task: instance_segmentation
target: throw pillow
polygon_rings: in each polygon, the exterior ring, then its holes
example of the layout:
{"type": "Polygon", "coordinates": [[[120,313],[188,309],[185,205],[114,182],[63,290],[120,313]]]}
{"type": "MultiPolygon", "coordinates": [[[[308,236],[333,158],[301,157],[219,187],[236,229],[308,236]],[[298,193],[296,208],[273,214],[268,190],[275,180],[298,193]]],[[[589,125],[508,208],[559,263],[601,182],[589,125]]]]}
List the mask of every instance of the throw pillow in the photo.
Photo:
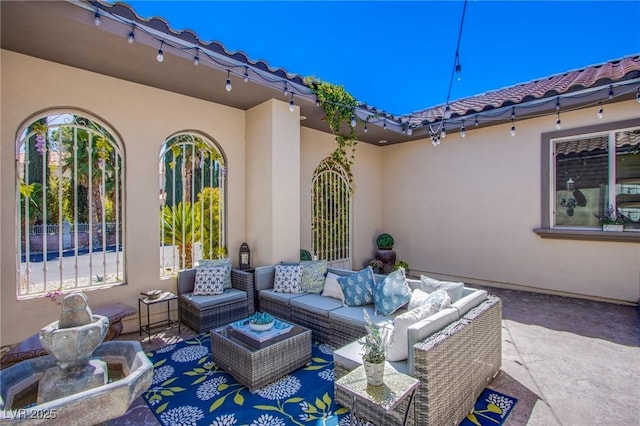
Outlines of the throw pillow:
{"type": "Polygon", "coordinates": [[[344,295],[342,291],[341,287],[338,281],[339,276],[329,271],[325,279],[323,291],[321,295],[324,296],[334,298],[344,302],[344,295]]]}
{"type": "Polygon", "coordinates": [[[445,289],[439,289],[429,295],[423,303],[423,306],[428,305],[433,305],[437,308],[436,312],[446,308],[451,307],[451,299],[449,295],[445,289]]]}
{"type": "Polygon", "coordinates": [[[230,258],[225,258],[223,259],[203,259],[199,260],[198,265],[201,267],[209,267],[224,266],[228,266],[228,271],[225,277],[224,286],[225,289],[228,289],[232,287],[231,277],[232,259],[230,258]]]}
{"type": "Polygon", "coordinates": [[[358,306],[362,306],[373,303],[373,288],[375,281],[372,268],[368,267],[358,272],[337,278],[344,295],[344,304],[351,307],[358,306]]]}
{"type": "Polygon", "coordinates": [[[397,316],[394,320],[394,326],[391,334],[390,341],[387,351],[386,358],[389,361],[400,361],[408,359],[408,327],[417,322],[432,315],[437,312],[435,305],[428,304],[419,307],[397,316]]]}
{"type": "Polygon", "coordinates": [[[376,311],[384,315],[389,315],[405,305],[411,299],[411,291],[406,281],[405,273],[403,267],[387,275],[383,281],[374,283],[373,290],[373,295],[376,311]]]}
{"type": "Polygon", "coordinates": [[[320,294],[323,290],[325,283],[325,276],[327,272],[327,260],[321,260],[319,261],[301,261],[300,263],[302,267],[301,280],[301,291],[309,293],[320,294]]]}
{"type": "Polygon", "coordinates": [[[198,267],[196,270],[196,276],[195,278],[193,295],[216,295],[224,293],[224,281],[229,268],[225,266],[217,266],[215,267],[198,267]]]}
{"type": "Polygon", "coordinates": [[[411,295],[407,308],[408,312],[420,306],[424,305],[424,303],[429,296],[429,293],[423,291],[419,289],[414,289],[411,295]]]}
{"type": "Polygon", "coordinates": [[[300,293],[301,267],[298,263],[297,265],[276,265],[275,269],[274,290],[276,292],[291,293],[300,293]]]}
{"type": "Polygon", "coordinates": [[[464,287],[464,283],[460,282],[456,282],[440,281],[421,274],[421,289],[427,293],[431,293],[436,290],[442,288],[446,290],[450,297],[452,302],[459,300],[462,296],[463,291],[464,287]]]}

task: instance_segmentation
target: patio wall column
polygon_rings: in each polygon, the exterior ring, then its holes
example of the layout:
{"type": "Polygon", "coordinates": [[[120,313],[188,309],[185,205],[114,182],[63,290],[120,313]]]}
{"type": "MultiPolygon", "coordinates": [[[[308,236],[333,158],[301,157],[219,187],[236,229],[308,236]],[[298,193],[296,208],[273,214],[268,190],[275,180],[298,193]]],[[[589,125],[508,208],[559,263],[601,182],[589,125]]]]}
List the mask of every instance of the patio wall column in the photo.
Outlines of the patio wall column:
{"type": "Polygon", "coordinates": [[[295,108],[294,112],[290,112],[288,103],[272,99],[247,111],[246,171],[247,177],[246,206],[246,227],[247,241],[251,249],[252,265],[258,266],[278,263],[282,261],[299,261],[300,237],[300,133],[299,108],[295,108]]]}

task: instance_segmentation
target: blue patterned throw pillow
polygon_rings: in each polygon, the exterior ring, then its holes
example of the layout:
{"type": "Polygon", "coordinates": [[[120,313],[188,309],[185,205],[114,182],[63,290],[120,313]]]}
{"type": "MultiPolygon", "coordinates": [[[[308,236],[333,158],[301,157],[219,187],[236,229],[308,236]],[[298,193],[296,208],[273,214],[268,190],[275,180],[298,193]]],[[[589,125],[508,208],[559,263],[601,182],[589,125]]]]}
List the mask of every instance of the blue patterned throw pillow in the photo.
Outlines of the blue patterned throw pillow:
{"type": "Polygon", "coordinates": [[[224,293],[224,282],[226,275],[229,270],[228,266],[218,266],[214,267],[197,267],[193,295],[216,295],[224,293]]]}
{"type": "Polygon", "coordinates": [[[389,315],[408,303],[411,298],[411,290],[406,281],[404,268],[400,268],[385,277],[384,281],[375,283],[373,290],[373,295],[375,303],[376,311],[384,315],[389,315]]]}
{"type": "Polygon", "coordinates": [[[274,290],[275,292],[290,293],[301,293],[300,285],[301,277],[301,265],[298,264],[294,265],[284,265],[280,264],[275,266],[274,290]]]}
{"type": "Polygon", "coordinates": [[[358,306],[362,306],[373,303],[373,293],[374,277],[372,267],[368,267],[358,272],[345,276],[339,277],[337,280],[341,288],[344,295],[344,304],[351,307],[358,306]]]}
{"type": "Polygon", "coordinates": [[[226,275],[225,274],[224,288],[227,289],[232,287],[231,277],[232,259],[230,258],[223,259],[203,259],[199,260],[198,265],[201,267],[207,267],[228,266],[228,271],[226,275]]]}
{"type": "Polygon", "coordinates": [[[318,261],[301,261],[300,263],[302,268],[301,277],[301,291],[303,292],[319,294],[323,291],[325,281],[325,277],[327,273],[327,260],[320,260],[318,261]]]}

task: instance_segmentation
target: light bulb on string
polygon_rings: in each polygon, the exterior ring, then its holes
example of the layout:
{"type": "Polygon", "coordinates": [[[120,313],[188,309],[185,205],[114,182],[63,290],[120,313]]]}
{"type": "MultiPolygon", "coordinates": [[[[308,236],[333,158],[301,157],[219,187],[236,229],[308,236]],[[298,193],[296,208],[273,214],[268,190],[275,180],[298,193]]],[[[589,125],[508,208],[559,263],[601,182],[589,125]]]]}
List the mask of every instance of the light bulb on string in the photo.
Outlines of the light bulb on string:
{"type": "Polygon", "coordinates": [[[199,54],[199,50],[200,49],[196,48],[196,53],[194,57],[193,62],[194,66],[198,66],[200,62],[199,54]]]}
{"type": "Polygon", "coordinates": [[[446,138],[447,135],[446,130],[444,126],[444,124],[443,124],[440,134],[440,138],[442,139],[446,138]]]}
{"type": "Polygon", "coordinates": [[[289,92],[287,83],[285,80],[284,84],[284,88],[283,93],[285,97],[289,95],[289,92]]]}
{"type": "Polygon", "coordinates": [[[156,58],[158,62],[163,62],[164,58],[163,53],[163,47],[164,41],[161,41],[161,44],[157,54],[157,56],[156,58]]]}
{"type": "Polygon", "coordinates": [[[597,113],[597,117],[600,119],[604,118],[603,117],[603,107],[601,102],[599,102],[599,108],[597,113]]]}
{"type": "Polygon", "coordinates": [[[292,112],[295,110],[294,95],[295,94],[291,93],[291,98],[289,104],[289,111],[292,112]]]}
{"type": "Polygon", "coordinates": [[[444,119],[449,119],[451,117],[451,113],[449,105],[447,104],[445,107],[444,115],[444,119]]]}
{"type": "Polygon", "coordinates": [[[613,87],[611,86],[610,85],[609,90],[608,99],[612,99],[614,96],[613,87]]]}
{"type": "Polygon", "coordinates": [[[639,104],[640,102],[640,86],[637,90],[636,99],[639,104]]]}
{"type": "Polygon", "coordinates": [[[413,130],[412,126],[408,126],[407,130],[407,134],[408,136],[412,136],[413,132],[413,130]]]}
{"type": "Polygon", "coordinates": [[[367,123],[365,121],[364,128],[364,133],[367,133],[368,129],[367,123]]]}
{"type": "Polygon", "coordinates": [[[99,10],[97,7],[96,10],[94,18],[94,22],[96,26],[100,27],[102,23],[100,13],[99,15],[99,10]]]}
{"type": "Polygon", "coordinates": [[[476,113],[475,118],[474,125],[477,127],[479,125],[478,116],[476,113]]]}
{"type": "Polygon", "coordinates": [[[132,28],[128,36],[128,38],[127,40],[129,44],[133,44],[135,42],[135,38],[134,29],[132,28]]]}
{"type": "Polygon", "coordinates": [[[556,128],[557,130],[561,129],[561,122],[559,112],[557,113],[556,128]]]}
{"type": "Polygon", "coordinates": [[[560,104],[559,97],[558,96],[556,100],[556,104],[555,108],[557,112],[558,111],[560,110],[560,104]]]}
{"type": "Polygon", "coordinates": [[[350,124],[353,129],[354,126],[355,128],[357,124],[356,117],[353,113],[351,116],[350,124]]]}
{"type": "Polygon", "coordinates": [[[225,88],[227,92],[230,92],[232,89],[232,84],[230,78],[230,70],[227,70],[227,76],[225,88]]]}
{"type": "Polygon", "coordinates": [[[320,107],[321,104],[319,99],[317,97],[315,103],[316,103],[316,107],[320,107]]]}
{"type": "Polygon", "coordinates": [[[249,80],[248,67],[245,67],[245,72],[243,78],[243,80],[246,84],[249,80]]]}
{"type": "Polygon", "coordinates": [[[516,135],[515,120],[515,108],[516,107],[512,108],[511,119],[511,124],[510,133],[512,137],[516,135]]]}
{"type": "Polygon", "coordinates": [[[465,138],[466,136],[466,130],[464,125],[464,121],[463,119],[462,124],[460,130],[460,136],[461,138],[465,138]]]}
{"type": "Polygon", "coordinates": [[[512,124],[510,129],[510,133],[513,138],[516,134],[516,131],[515,124],[512,124]]]}
{"type": "Polygon", "coordinates": [[[386,118],[383,123],[383,129],[386,130],[387,130],[387,127],[386,118]]]}

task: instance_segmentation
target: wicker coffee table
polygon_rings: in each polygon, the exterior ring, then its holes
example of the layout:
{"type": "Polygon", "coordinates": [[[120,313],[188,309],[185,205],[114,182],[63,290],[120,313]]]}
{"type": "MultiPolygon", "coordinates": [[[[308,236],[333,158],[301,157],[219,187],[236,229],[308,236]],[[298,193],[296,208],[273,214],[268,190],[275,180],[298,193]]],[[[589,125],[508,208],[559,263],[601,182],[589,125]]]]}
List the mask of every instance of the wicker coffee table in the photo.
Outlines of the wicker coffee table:
{"type": "Polygon", "coordinates": [[[287,333],[268,340],[258,347],[238,338],[231,326],[227,326],[215,329],[210,332],[212,358],[215,363],[231,375],[240,383],[248,388],[252,392],[273,382],[287,374],[311,362],[311,330],[300,326],[296,325],[287,333]]]}

